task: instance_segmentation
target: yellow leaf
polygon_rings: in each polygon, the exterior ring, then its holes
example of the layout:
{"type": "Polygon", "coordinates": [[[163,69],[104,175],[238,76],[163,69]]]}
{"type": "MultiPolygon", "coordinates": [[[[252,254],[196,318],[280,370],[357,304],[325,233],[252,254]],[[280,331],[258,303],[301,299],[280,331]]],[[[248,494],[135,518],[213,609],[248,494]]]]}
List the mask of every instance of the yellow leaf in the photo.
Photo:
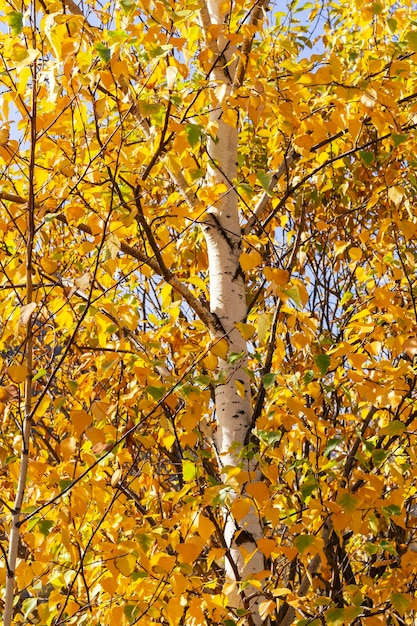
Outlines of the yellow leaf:
{"type": "Polygon", "coordinates": [[[249,253],[245,252],[240,255],[240,265],[243,271],[247,272],[259,266],[262,260],[262,258],[259,252],[251,249],[249,253]]]}
{"type": "Polygon", "coordinates": [[[119,468],[115,470],[111,478],[111,485],[114,487],[120,480],[122,476],[122,470],[119,468]]]}
{"type": "Polygon", "coordinates": [[[176,558],[172,555],[168,555],[164,553],[157,553],[152,557],[151,562],[152,565],[155,569],[155,571],[159,571],[170,572],[174,567],[176,563],[176,558]]]}
{"type": "Polygon", "coordinates": [[[283,270],[269,267],[265,267],[263,271],[266,279],[272,282],[276,285],[280,286],[285,285],[289,282],[290,274],[288,270],[283,270]]]}
{"type": "Polygon", "coordinates": [[[229,345],[227,339],[223,338],[218,341],[217,341],[211,346],[210,351],[211,353],[220,358],[224,360],[226,359],[229,348],[229,345]]]}
{"type": "Polygon", "coordinates": [[[198,524],[198,532],[201,537],[206,541],[208,540],[215,531],[215,527],[213,523],[204,515],[200,514],[198,524]]]}
{"type": "Polygon", "coordinates": [[[263,342],[266,336],[267,332],[271,326],[271,316],[267,313],[262,313],[257,316],[258,336],[259,342],[263,342]]]}
{"type": "Polygon", "coordinates": [[[101,578],[100,584],[103,589],[113,596],[116,592],[118,586],[118,582],[116,577],[111,575],[106,578],[101,578]]]}
{"type": "Polygon", "coordinates": [[[44,271],[49,274],[52,274],[56,272],[59,266],[57,262],[46,257],[41,258],[41,266],[44,271]]]}
{"type": "Polygon", "coordinates": [[[209,571],[213,562],[214,561],[220,559],[225,555],[226,550],[223,548],[212,548],[209,552],[206,558],[207,566],[207,567],[209,571]]]}
{"type": "Polygon", "coordinates": [[[398,186],[394,186],[389,188],[388,192],[388,196],[391,201],[397,206],[401,203],[405,194],[404,190],[400,187],[398,186]]]}
{"type": "Polygon", "coordinates": [[[271,600],[266,600],[268,601],[261,602],[259,605],[259,614],[262,621],[266,620],[270,614],[271,615],[276,610],[277,606],[275,601],[271,600]]]}
{"type": "Polygon", "coordinates": [[[357,369],[362,369],[363,364],[369,359],[368,355],[364,354],[355,353],[351,353],[347,355],[347,357],[349,362],[352,366],[353,367],[357,369]]]}
{"type": "Polygon", "coordinates": [[[117,568],[124,576],[128,577],[135,571],[136,563],[136,557],[132,554],[128,554],[123,556],[122,556],[115,559],[115,564],[117,568]]]}
{"type": "Polygon", "coordinates": [[[234,518],[237,522],[241,521],[248,513],[252,505],[250,500],[241,498],[234,501],[231,506],[231,512],[234,518]]]}
{"type": "Polygon", "coordinates": [[[77,439],[74,437],[68,437],[64,438],[60,444],[59,449],[62,456],[65,461],[68,461],[76,451],[77,447],[77,439]]]}
{"type": "Polygon", "coordinates": [[[349,246],[351,242],[339,241],[335,241],[333,244],[335,255],[338,256],[342,254],[349,246]]]}
{"type": "Polygon", "coordinates": [[[371,88],[367,90],[364,94],[362,94],[360,101],[363,106],[368,109],[373,109],[377,101],[377,94],[375,90],[371,88]]]}
{"type": "MultiPolygon", "coordinates": [[[[279,597],[290,594],[291,592],[291,590],[287,588],[283,587],[278,587],[272,590],[272,595],[276,597],[279,597]]],[[[296,553],[297,555],[297,551],[295,548],[294,550],[294,557],[296,553]]]]}
{"type": "Polygon", "coordinates": [[[91,280],[91,278],[90,273],[86,272],[81,276],[75,279],[74,281],[74,285],[79,289],[83,291],[87,290],[90,284],[91,280]]]}
{"type": "Polygon", "coordinates": [[[92,421],[92,415],[81,409],[75,409],[70,412],[70,416],[72,424],[73,424],[74,430],[77,436],[81,436],[84,432],[90,425],[92,421]]]}
{"type": "Polygon", "coordinates": [[[262,552],[266,558],[269,558],[272,552],[274,551],[278,551],[277,545],[275,540],[266,538],[262,538],[257,541],[257,545],[258,547],[262,552]]]}
{"type": "Polygon", "coordinates": [[[207,355],[202,361],[204,366],[207,370],[212,371],[216,369],[218,364],[218,360],[216,356],[210,352],[207,355]]]}
{"type": "Polygon", "coordinates": [[[249,340],[254,334],[255,333],[255,329],[253,325],[242,322],[240,322],[235,324],[236,328],[238,329],[245,341],[249,340]]]}
{"type": "Polygon", "coordinates": [[[35,418],[44,417],[50,406],[51,400],[48,395],[44,396],[37,408],[35,414],[35,418]]]}
{"type": "Polygon", "coordinates": [[[246,387],[243,381],[237,379],[233,382],[235,382],[235,385],[237,393],[240,396],[238,397],[244,398],[246,393],[246,387]]]}
{"type": "Polygon", "coordinates": [[[362,257],[362,250],[358,247],[353,247],[349,249],[349,256],[351,257],[352,261],[360,261],[362,257]]]}
{"type": "Polygon", "coordinates": [[[201,537],[194,536],[189,539],[184,543],[181,543],[176,546],[176,551],[178,554],[178,559],[180,563],[184,563],[193,564],[200,554],[203,549],[205,545],[205,540],[201,537]]]}
{"type": "Polygon", "coordinates": [[[168,66],[166,69],[166,76],[167,86],[168,90],[172,90],[174,87],[178,72],[178,68],[173,66],[168,66]]]}
{"type": "Polygon", "coordinates": [[[28,374],[28,370],[26,366],[24,365],[19,365],[13,366],[13,365],[8,367],[7,371],[12,381],[18,384],[24,381],[26,378],[28,374]]]}
{"type": "Polygon", "coordinates": [[[271,493],[264,482],[255,482],[249,483],[246,487],[246,492],[253,497],[259,506],[265,503],[270,501],[271,497],[271,493]]]}
{"type": "Polygon", "coordinates": [[[176,597],[174,596],[170,598],[167,605],[166,618],[170,626],[178,626],[182,618],[184,611],[184,607],[181,603],[181,597],[176,597]]]}

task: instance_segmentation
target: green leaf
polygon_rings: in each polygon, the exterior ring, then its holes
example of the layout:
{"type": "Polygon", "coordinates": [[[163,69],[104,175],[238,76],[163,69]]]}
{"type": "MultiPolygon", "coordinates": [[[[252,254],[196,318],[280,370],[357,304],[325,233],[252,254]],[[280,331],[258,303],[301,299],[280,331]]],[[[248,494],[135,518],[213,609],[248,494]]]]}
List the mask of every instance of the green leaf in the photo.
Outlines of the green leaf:
{"type": "Polygon", "coordinates": [[[355,511],[359,503],[358,497],[348,492],[343,492],[337,499],[337,503],[347,512],[351,512],[355,511]]]}
{"type": "Polygon", "coordinates": [[[388,451],[380,449],[376,449],[372,451],[372,460],[375,466],[378,466],[384,462],[391,453],[391,451],[388,451]]]}
{"type": "Polygon", "coordinates": [[[329,355],[325,354],[322,354],[314,356],[314,360],[321,373],[323,376],[327,374],[330,364],[331,360],[329,355]]]}
{"type": "Polygon", "coordinates": [[[77,382],[72,380],[68,380],[67,383],[72,395],[75,395],[78,389],[78,384],[77,382]]]}
{"type": "Polygon", "coordinates": [[[362,160],[365,164],[365,165],[369,166],[374,160],[375,156],[373,152],[365,151],[360,150],[359,153],[362,160]]]}
{"type": "Polygon", "coordinates": [[[308,475],[300,488],[301,496],[304,502],[305,502],[308,497],[311,496],[314,491],[317,487],[318,485],[313,475],[308,475]]]}
{"type": "Polygon", "coordinates": [[[189,174],[192,181],[194,181],[199,179],[203,177],[205,173],[204,172],[202,169],[191,169],[190,171],[189,169],[189,174]]]}
{"type": "Polygon", "coordinates": [[[344,617],[345,613],[344,609],[340,608],[332,608],[325,612],[326,622],[329,626],[344,626],[344,617]]]}
{"type": "Polygon", "coordinates": [[[163,397],[165,393],[165,388],[163,387],[159,387],[148,385],[147,387],[146,385],[146,390],[152,397],[153,398],[158,401],[163,398],[163,397]]]}
{"type": "Polygon", "coordinates": [[[245,357],[245,353],[243,352],[239,353],[233,352],[229,354],[227,358],[227,362],[231,364],[234,364],[240,361],[245,357]]]}
{"type": "Polygon", "coordinates": [[[294,540],[294,544],[301,556],[306,549],[314,544],[314,536],[304,534],[301,534],[294,540]]]}
{"type": "Polygon", "coordinates": [[[394,420],[381,429],[381,434],[386,435],[393,436],[402,434],[406,429],[406,425],[400,420],[394,420]]]}
{"type": "Polygon", "coordinates": [[[143,533],[137,533],[139,534],[135,534],[135,540],[143,551],[147,553],[153,545],[154,544],[154,540],[150,535],[143,533]]]}
{"type": "Polygon", "coordinates": [[[341,438],[332,438],[330,439],[329,439],[325,447],[323,454],[324,457],[327,457],[339,444],[342,440],[341,438]]]}
{"type": "Polygon", "coordinates": [[[9,27],[10,27],[13,36],[17,36],[22,31],[23,27],[23,14],[16,11],[12,11],[7,15],[9,27]]]}
{"type": "Polygon", "coordinates": [[[400,515],[401,513],[401,507],[393,504],[394,505],[389,505],[385,507],[382,507],[382,509],[383,513],[389,517],[393,516],[394,515],[400,515]]]}
{"type": "Polygon", "coordinates": [[[33,382],[41,378],[47,374],[46,370],[42,368],[43,369],[38,370],[38,371],[35,376],[34,376],[32,380],[33,382]]]}
{"type": "Polygon", "coordinates": [[[408,43],[410,48],[415,52],[417,52],[417,31],[408,31],[405,37],[405,41],[408,43]]]}
{"type": "Polygon", "coordinates": [[[391,543],[391,542],[385,539],[382,539],[380,543],[380,547],[383,551],[384,550],[390,554],[397,556],[397,552],[395,548],[391,543]]]}
{"type": "Polygon", "coordinates": [[[186,125],[185,130],[187,138],[188,141],[191,147],[195,147],[201,140],[201,130],[200,126],[197,125],[192,123],[190,123],[186,125]]]}
{"type": "Polygon", "coordinates": [[[53,520],[49,520],[43,519],[38,522],[38,526],[39,530],[44,536],[48,536],[52,528],[54,527],[55,523],[53,520]]]}
{"type": "Polygon", "coordinates": [[[22,606],[22,610],[24,618],[27,619],[30,613],[35,610],[37,606],[38,600],[37,598],[27,598],[23,601],[22,606]]]}
{"type": "Polygon", "coordinates": [[[298,308],[303,308],[303,305],[300,296],[298,288],[294,286],[287,289],[281,291],[285,294],[290,298],[291,298],[298,308]]]}
{"type": "Polygon", "coordinates": [[[136,604],[125,604],[124,609],[124,613],[129,622],[130,623],[134,623],[138,614],[138,605],[136,604]]]}
{"type": "Polygon", "coordinates": [[[109,48],[104,44],[98,42],[94,44],[94,46],[97,51],[100,58],[105,64],[109,63],[111,58],[111,53],[110,48],[109,48]]]}
{"type": "Polygon", "coordinates": [[[274,373],[268,373],[264,375],[263,380],[263,385],[265,389],[268,389],[269,388],[274,384],[277,377],[278,376],[274,373]]]}
{"type": "Polygon", "coordinates": [[[389,28],[392,33],[396,33],[395,32],[397,28],[397,22],[396,20],[392,18],[388,18],[387,20],[387,24],[389,28]]]}
{"type": "Polygon", "coordinates": [[[304,373],[303,380],[304,384],[308,384],[313,380],[315,376],[315,372],[312,370],[308,370],[304,373]]]}
{"type": "Polygon", "coordinates": [[[236,626],[236,622],[235,621],[230,619],[226,619],[225,621],[224,619],[224,626],[236,626]]]}
{"type": "Polygon", "coordinates": [[[134,572],[131,574],[131,578],[133,582],[134,581],[147,578],[148,577],[148,573],[144,571],[140,571],[138,572],[134,572]]]}
{"type": "Polygon", "coordinates": [[[124,15],[128,15],[132,13],[134,11],[136,4],[135,0],[119,0],[120,7],[121,7],[124,14],[124,15]]]}
{"type": "Polygon", "coordinates": [[[348,291],[343,294],[343,295],[340,302],[340,306],[344,306],[348,301],[350,301],[353,296],[352,292],[348,291]]]}
{"type": "Polygon", "coordinates": [[[65,490],[72,485],[75,481],[71,479],[61,479],[59,482],[59,487],[61,491],[61,492],[65,490]]]}
{"type": "Polygon", "coordinates": [[[268,194],[268,195],[272,196],[272,195],[269,190],[269,187],[271,179],[270,175],[262,171],[257,173],[257,177],[260,182],[262,187],[268,194]]]}
{"type": "Polygon", "coordinates": [[[402,616],[403,616],[405,612],[410,606],[410,599],[408,595],[400,593],[392,593],[390,597],[391,602],[395,610],[402,616]]]}
{"type": "Polygon", "coordinates": [[[368,555],[372,555],[377,554],[379,550],[379,546],[378,546],[373,543],[369,542],[365,544],[365,550],[368,555]]]}
{"type": "Polygon", "coordinates": [[[159,59],[164,57],[168,55],[171,51],[173,47],[172,45],[155,45],[150,48],[149,53],[151,58],[155,59],[159,59]]]}
{"type": "Polygon", "coordinates": [[[396,147],[402,143],[406,142],[408,138],[408,134],[398,134],[392,133],[392,137],[395,148],[396,147]]]}

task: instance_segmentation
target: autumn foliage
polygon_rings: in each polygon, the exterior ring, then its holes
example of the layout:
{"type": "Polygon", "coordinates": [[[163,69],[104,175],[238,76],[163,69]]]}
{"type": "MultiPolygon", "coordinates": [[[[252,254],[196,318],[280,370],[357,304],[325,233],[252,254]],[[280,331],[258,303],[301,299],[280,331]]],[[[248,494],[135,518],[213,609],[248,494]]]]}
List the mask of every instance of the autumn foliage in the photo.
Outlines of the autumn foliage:
{"type": "Polygon", "coordinates": [[[218,1],[221,24],[209,19],[205,0],[111,0],[107,3],[1,0],[0,35],[0,586],[0,612],[8,624],[185,626],[222,625],[373,626],[414,624],[417,619],[417,459],[416,455],[417,255],[417,29],[412,1],[309,2],[305,9],[253,0],[218,1]],[[247,348],[236,354],[210,305],[215,274],[209,262],[205,231],[214,221],[212,210],[229,194],[237,196],[241,231],[239,276],[245,280],[246,316],[233,321],[247,348]],[[236,442],[235,464],[224,464],[216,445],[217,413],[215,390],[226,383],[224,365],[241,367],[244,377],[234,380],[237,398],[251,393],[252,419],[245,442],[236,442]],[[214,184],[209,171],[226,169],[209,152],[219,139],[212,111],[238,132],[237,178],[214,184]],[[234,540],[247,564],[255,552],[263,554],[264,567],[246,580],[234,566],[224,529],[227,518],[236,525],[234,540]],[[245,536],[245,519],[254,510],[263,535],[251,544],[245,536]],[[230,79],[230,90],[212,78],[219,67],[230,79]],[[236,589],[242,604],[233,606],[228,598],[236,589]],[[236,580],[224,576],[227,562],[236,580]]]}

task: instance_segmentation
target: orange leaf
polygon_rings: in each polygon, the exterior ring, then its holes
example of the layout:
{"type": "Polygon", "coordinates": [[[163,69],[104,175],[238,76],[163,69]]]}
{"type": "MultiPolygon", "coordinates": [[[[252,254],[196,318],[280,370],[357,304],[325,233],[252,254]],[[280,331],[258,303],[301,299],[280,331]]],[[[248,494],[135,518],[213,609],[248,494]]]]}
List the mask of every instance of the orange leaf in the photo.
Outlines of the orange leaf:
{"type": "Polygon", "coordinates": [[[28,374],[28,368],[24,365],[12,365],[8,367],[7,372],[12,380],[14,382],[18,384],[24,381],[26,378],[28,374]]]}
{"type": "Polygon", "coordinates": [[[5,387],[0,387],[0,402],[6,403],[11,401],[12,400],[17,398],[19,394],[18,389],[15,385],[9,385],[5,387]]]}

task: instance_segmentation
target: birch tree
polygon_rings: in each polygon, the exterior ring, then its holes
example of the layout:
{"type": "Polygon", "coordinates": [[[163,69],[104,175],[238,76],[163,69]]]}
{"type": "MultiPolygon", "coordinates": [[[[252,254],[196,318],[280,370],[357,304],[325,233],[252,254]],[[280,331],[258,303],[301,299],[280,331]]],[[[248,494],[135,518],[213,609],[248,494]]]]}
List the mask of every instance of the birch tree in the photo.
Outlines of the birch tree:
{"type": "Polygon", "coordinates": [[[417,351],[416,260],[416,33],[412,3],[365,2],[283,5],[262,0],[137,1],[120,0],[108,2],[2,2],[0,50],[0,359],[1,606],[4,624],[130,624],[174,626],[287,626],[412,624],[416,621],[415,356],[417,351]]]}

